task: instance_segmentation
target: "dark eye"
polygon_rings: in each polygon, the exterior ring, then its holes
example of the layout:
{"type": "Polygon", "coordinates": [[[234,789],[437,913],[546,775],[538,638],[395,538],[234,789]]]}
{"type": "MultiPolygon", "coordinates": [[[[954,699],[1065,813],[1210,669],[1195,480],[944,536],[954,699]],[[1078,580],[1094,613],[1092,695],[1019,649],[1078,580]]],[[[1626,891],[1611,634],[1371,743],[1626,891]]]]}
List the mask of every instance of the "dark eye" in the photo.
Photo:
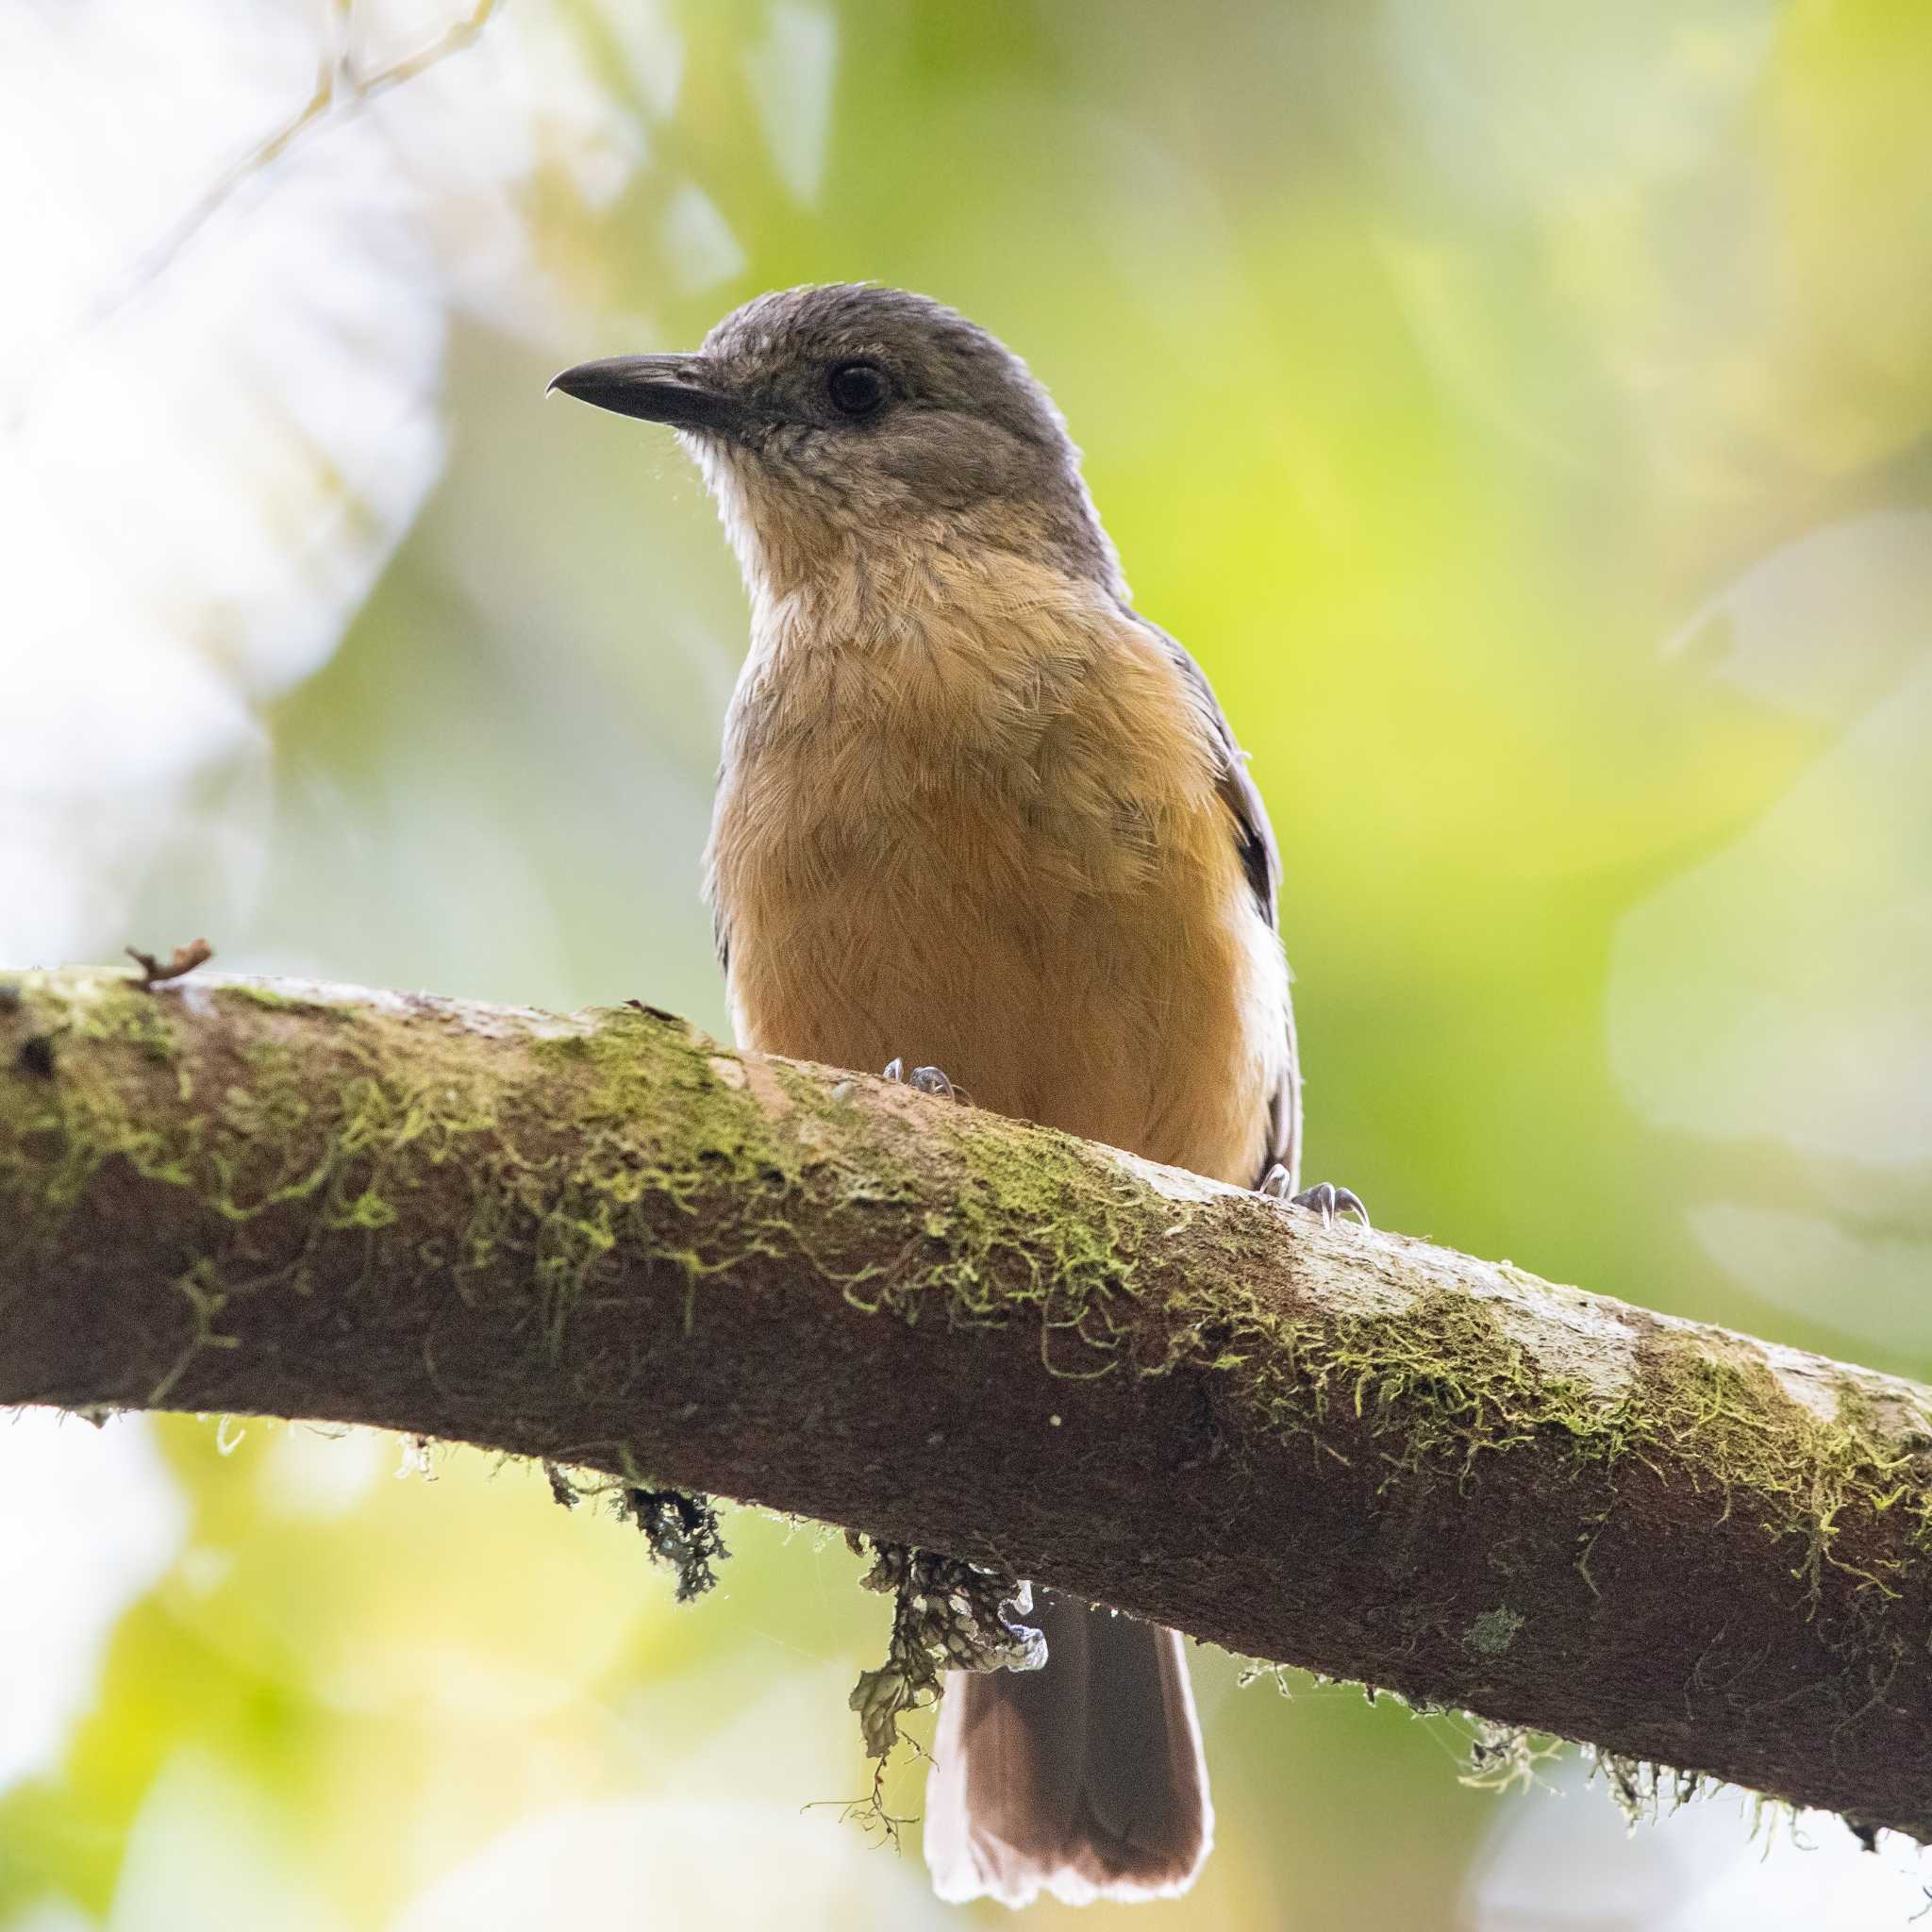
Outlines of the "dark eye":
{"type": "Polygon", "coordinates": [[[843,414],[857,418],[874,413],[886,400],[887,391],[884,375],[874,363],[855,361],[834,366],[827,378],[828,395],[835,408],[843,414]]]}

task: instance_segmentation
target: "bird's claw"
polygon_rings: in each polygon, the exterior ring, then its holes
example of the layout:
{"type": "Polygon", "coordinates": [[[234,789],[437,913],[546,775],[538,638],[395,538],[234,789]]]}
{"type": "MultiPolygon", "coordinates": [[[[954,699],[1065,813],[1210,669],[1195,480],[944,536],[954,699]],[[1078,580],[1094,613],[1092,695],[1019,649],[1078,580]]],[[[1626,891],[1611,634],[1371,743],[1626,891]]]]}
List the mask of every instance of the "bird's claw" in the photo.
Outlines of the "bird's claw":
{"type": "Polygon", "coordinates": [[[883,1077],[891,1082],[908,1085],[916,1091],[941,1097],[954,1097],[956,1089],[946,1074],[938,1067],[929,1065],[917,1067],[907,1074],[902,1058],[894,1057],[883,1071],[883,1077]]]}
{"type": "Polygon", "coordinates": [[[1258,1191],[1268,1198],[1286,1202],[1318,1215],[1324,1225],[1332,1225],[1339,1215],[1352,1212],[1365,1228],[1371,1226],[1369,1215],[1360,1198],[1350,1190],[1324,1181],[1291,1196],[1291,1176],[1284,1166],[1276,1164],[1263,1180],[1258,1191]]]}

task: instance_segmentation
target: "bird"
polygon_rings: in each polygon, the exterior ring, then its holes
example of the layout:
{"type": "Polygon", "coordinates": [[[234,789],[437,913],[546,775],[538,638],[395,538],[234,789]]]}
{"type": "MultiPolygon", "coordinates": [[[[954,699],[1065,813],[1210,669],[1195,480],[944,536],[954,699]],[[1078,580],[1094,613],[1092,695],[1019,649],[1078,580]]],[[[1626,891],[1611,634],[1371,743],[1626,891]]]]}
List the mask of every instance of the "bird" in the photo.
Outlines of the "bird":
{"type": "MultiPolygon", "coordinates": [[[[1293,1202],[1323,1216],[1368,1216],[1353,1191],[1325,1183],[1298,1192],[1302,1085],[1278,910],[1281,863],[1261,794],[1204,672],[1174,638],[1137,613],[1060,410],[1020,357],[951,306],[878,283],[828,283],[762,293],[718,322],[694,354],[618,356],[566,368],[550,388],[603,408],[673,428],[700,469],[739,563],[751,608],[750,648],[729,707],[705,874],[733,1027],[741,1045],[888,1076],[1293,1202]]],[[[1185,1891],[1211,1849],[1213,1810],[1185,1657],[1176,1633],[1042,1589],[1031,1615],[1046,1640],[1042,1669],[948,1674],[933,1750],[924,1847],[935,1890],[946,1900],[1132,1900],[1185,1891]]]]}

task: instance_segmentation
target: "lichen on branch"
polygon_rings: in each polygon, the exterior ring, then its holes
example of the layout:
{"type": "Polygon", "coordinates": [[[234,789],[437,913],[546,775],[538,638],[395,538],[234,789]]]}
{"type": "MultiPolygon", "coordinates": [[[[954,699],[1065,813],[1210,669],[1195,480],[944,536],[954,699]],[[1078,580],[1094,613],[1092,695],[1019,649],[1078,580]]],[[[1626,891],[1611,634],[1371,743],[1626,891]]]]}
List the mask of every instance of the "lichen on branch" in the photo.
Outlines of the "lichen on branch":
{"type": "MultiPolygon", "coordinates": [[[[872,1565],[860,1580],[863,1588],[894,1597],[894,1609],[886,1664],[862,1673],[848,1703],[858,1715],[867,1755],[884,1760],[898,1740],[900,1715],[939,1701],[944,1671],[1039,1670],[1048,1660],[1044,1636],[1023,1621],[1032,1608],[1031,1586],[994,1568],[962,1562],[936,1553],[874,1541],[872,1565]]],[[[865,1541],[850,1531],[846,1539],[855,1555],[865,1555],[865,1541]]]]}
{"type": "Polygon", "coordinates": [[[642,1532],[654,1557],[669,1566],[675,1574],[675,1600],[688,1603],[716,1588],[716,1566],[731,1554],[724,1541],[718,1511],[709,1498],[673,1489],[658,1490],[626,1486],[621,1492],[625,1512],[642,1532]]]}

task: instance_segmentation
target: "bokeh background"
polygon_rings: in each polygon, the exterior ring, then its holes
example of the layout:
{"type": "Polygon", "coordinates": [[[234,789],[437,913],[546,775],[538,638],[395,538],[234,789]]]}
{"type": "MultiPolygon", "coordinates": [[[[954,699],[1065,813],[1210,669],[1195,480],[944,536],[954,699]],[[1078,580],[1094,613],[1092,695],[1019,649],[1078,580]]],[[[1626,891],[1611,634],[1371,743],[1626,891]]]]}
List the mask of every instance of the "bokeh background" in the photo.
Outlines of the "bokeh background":
{"type": "MultiPolygon", "coordinates": [[[[1019,346],[1066,408],[1141,607],[1202,658],[1248,746],[1284,842],[1315,1169],[1358,1185],[1384,1223],[1648,1303],[1924,1376],[1932,1360],[1932,14],[1920,0],[1197,0],[1190,7],[1085,0],[0,0],[0,964],[53,963],[210,936],[225,964],[566,1008],[640,995],[724,1027],[696,867],[744,610],[709,508],[667,436],[542,395],[565,361],[694,341],[749,293],[805,279],[879,277],[950,299],[1019,346]]],[[[208,1418],[89,1426],[31,1413],[0,1426],[0,1926],[495,1932],[512,1927],[940,1926],[919,1860],[839,1816],[866,1779],[844,1694],[885,1627],[836,1539],[740,1511],[723,1591],[683,1610],[625,1525],[557,1508],[532,1472],[377,1437],[208,1418]]],[[[1195,1894],[1132,1922],[1160,1927],[1896,1927],[1926,1900],[1905,1847],[1865,1858],[1832,1820],[1762,1824],[1723,1796],[1632,1837],[1574,1754],[1502,1796],[1461,1785],[1472,1727],[1289,1675],[1290,1702],[1197,1656],[1222,1841],[1195,1894]]]]}

